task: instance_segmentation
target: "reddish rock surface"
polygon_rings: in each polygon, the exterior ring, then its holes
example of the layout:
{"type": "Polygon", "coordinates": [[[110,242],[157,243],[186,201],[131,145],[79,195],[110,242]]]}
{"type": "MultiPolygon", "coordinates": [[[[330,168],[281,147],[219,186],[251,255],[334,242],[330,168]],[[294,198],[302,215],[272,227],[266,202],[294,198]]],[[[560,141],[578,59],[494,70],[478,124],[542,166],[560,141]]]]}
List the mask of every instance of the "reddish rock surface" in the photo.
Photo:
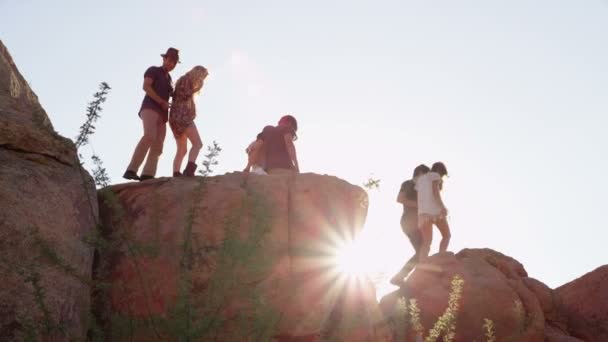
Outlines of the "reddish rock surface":
{"type": "Polygon", "coordinates": [[[191,305],[190,336],[202,339],[238,340],[244,336],[252,336],[253,330],[284,341],[320,339],[324,336],[339,336],[353,340],[374,340],[374,325],[380,318],[372,285],[366,281],[344,281],[337,278],[337,273],[331,269],[331,258],[339,241],[352,236],[361,229],[367,212],[367,196],[362,189],[333,177],[310,174],[258,176],[236,173],[204,179],[200,177],[163,179],[111,187],[114,195],[99,195],[105,233],[112,245],[100,251],[99,280],[109,285],[106,292],[99,293],[96,312],[113,340],[163,338],[171,338],[187,332],[183,328],[176,334],[176,321],[184,321],[184,305],[191,305]]]}
{"type": "Polygon", "coordinates": [[[0,280],[0,341],[22,340],[30,336],[35,340],[45,339],[51,341],[84,340],[89,322],[90,300],[89,280],[91,276],[92,248],[83,242],[84,237],[91,235],[97,219],[97,205],[94,185],[92,179],[80,166],[73,143],[55,133],[46,114],[38,102],[37,98],[19,72],[5,46],[0,41],[0,280]]]}
{"type": "Polygon", "coordinates": [[[417,269],[410,275],[404,287],[382,299],[381,305],[388,316],[395,306],[397,298],[416,299],[421,312],[420,321],[424,327],[425,335],[447,308],[452,278],[458,274],[464,281],[463,291],[459,302],[460,309],[457,315],[455,341],[485,341],[484,319],[491,319],[494,324],[494,333],[498,340],[529,341],[542,341],[544,337],[544,318],[539,302],[532,292],[525,286],[521,278],[528,275],[521,264],[515,260],[489,249],[481,250],[465,249],[456,255],[449,253],[439,254],[431,257],[430,262],[444,271],[439,272],[417,269]]]}
{"type": "Polygon", "coordinates": [[[608,264],[594,270],[577,279],[558,288],[555,291],[563,304],[562,310],[567,320],[567,326],[571,335],[583,340],[593,342],[608,341],[608,264]]]}
{"type": "Polygon", "coordinates": [[[522,265],[514,259],[489,249],[465,249],[457,254],[447,253],[434,255],[430,259],[430,264],[442,270],[441,272],[421,268],[414,271],[401,289],[384,297],[381,301],[381,307],[392,327],[395,336],[403,336],[404,341],[414,340],[415,336],[410,326],[398,316],[399,310],[398,298],[416,299],[421,312],[420,316],[425,338],[437,320],[447,309],[452,278],[457,275],[464,279],[464,284],[457,315],[454,341],[486,341],[484,319],[492,319],[494,335],[498,341],[543,341],[556,342],[593,341],[607,341],[601,334],[606,321],[606,305],[601,302],[601,296],[594,296],[594,291],[603,287],[602,294],[606,294],[606,270],[600,271],[574,285],[567,285],[555,291],[536,279],[530,278],[522,265]],[[595,334],[595,338],[578,333],[576,329],[585,327],[595,334]],[[572,324],[572,315],[578,315],[580,326],[572,324]],[[576,310],[571,306],[573,302],[579,303],[576,310]]]}
{"type": "Polygon", "coordinates": [[[428,337],[429,331],[448,306],[449,294],[451,290],[450,282],[457,274],[465,281],[458,308],[454,341],[485,341],[484,318],[492,319],[494,335],[497,341],[538,341],[553,342],[608,341],[608,266],[603,266],[574,281],[554,290],[534,278],[529,277],[522,264],[510,257],[489,249],[465,249],[455,255],[451,253],[436,254],[429,259],[431,265],[443,271],[439,272],[420,267],[411,274],[402,288],[384,297],[380,303],[395,340],[415,341],[416,334],[411,327],[409,315],[403,320],[403,306],[399,304],[399,298],[416,299],[421,312],[420,321],[424,328],[424,337],[428,337]]]}

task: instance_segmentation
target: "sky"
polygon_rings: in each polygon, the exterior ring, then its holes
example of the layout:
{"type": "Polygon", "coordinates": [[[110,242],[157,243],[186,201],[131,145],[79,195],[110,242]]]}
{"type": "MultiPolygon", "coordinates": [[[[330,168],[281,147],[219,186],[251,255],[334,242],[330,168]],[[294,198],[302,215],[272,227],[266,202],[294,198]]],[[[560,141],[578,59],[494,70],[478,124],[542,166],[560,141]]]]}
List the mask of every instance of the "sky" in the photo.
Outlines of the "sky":
{"type": "MultiPolygon", "coordinates": [[[[443,191],[453,235],[448,249],[491,248],[523,262],[528,274],[555,288],[608,262],[606,212],[608,125],[608,0],[548,0],[316,1],[143,1],[58,1],[0,0],[0,37],[61,135],[74,139],[85,118],[86,105],[103,80],[112,87],[90,145],[82,152],[99,154],[114,184],[119,182],[143,129],[137,114],[143,95],[143,73],[150,65],[161,65],[161,54],[170,46],[179,48],[182,61],[172,73],[174,81],[197,64],[209,68],[210,75],[197,102],[197,124],[205,146],[216,140],[223,149],[215,174],[242,170],[247,162],[244,150],[264,125],[273,124],[285,113],[292,113],[299,121],[297,148],[301,171],[333,175],[360,186],[370,177],[380,179],[380,189],[371,191],[368,219],[361,237],[366,255],[376,269],[389,276],[414,252],[399,227],[401,208],[395,200],[401,182],[409,178],[415,165],[442,160],[450,172],[443,191]]],[[[159,176],[171,176],[175,142],[168,132],[158,171],[159,176]]],[[[383,293],[392,289],[384,280],[378,290],[383,293]]],[[[436,253],[439,239],[437,233],[431,250],[436,253]]]]}

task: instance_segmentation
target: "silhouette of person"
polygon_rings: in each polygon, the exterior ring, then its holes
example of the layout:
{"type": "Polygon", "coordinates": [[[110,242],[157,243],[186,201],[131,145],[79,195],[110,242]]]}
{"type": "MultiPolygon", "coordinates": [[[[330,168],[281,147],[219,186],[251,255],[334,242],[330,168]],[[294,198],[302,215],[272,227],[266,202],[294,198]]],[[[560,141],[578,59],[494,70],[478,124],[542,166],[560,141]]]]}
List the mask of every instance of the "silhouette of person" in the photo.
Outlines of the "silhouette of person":
{"type": "Polygon", "coordinates": [[[165,54],[160,54],[163,58],[163,65],[158,67],[152,66],[147,69],[144,75],[143,89],[146,94],[142,102],[139,113],[138,112],[143,124],[144,133],[137,145],[123,178],[131,180],[144,180],[154,178],[156,171],[159,157],[162,153],[164,141],[166,133],[166,124],[168,120],[168,112],[170,105],[168,101],[173,92],[172,80],[169,72],[171,72],[179,61],[179,51],[174,48],[169,48],[165,54]],[[142,171],[141,178],[136,174],[147,155],[146,162],[142,171]]]}
{"type": "Polygon", "coordinates": [[[418,206],[418,223],[420,231],[422,235],[422,244],[418,253],[420,266],[425,267],[429,265],[423,265],[428,257],[432,240],[433,225],[437,226],[443,238],[440,243],[439,252],[446,252],[451,237],[450,228],[447,219],[447,209],[444,204],[441,195],[441,191],[443,183],[442,178],[448,174],[446,167],[442,162],[436,162],[431,166],[431,171],[417,178],[415,182],[415,188],[418,194],[417,202],[418,206]]]}
{"type": "Polygon", "coordinates": [[[412,179],[406,181],[402,184],[396,200],[403,205],[403,213],[401,217],[400,224],[404,233],[408,238],[415,251],[415,253],[404,265],[398,273],[391,278],[390,282],[394,285],[401,286],[405,277],[410,273],[418,261],[418,255],[422,241],[422,235],[418,226],[418,216],[417,193],[415,186],[415,182],[418,177],[429,172],[430,168],[422,163],[414,169],[412,179]]]}
{"type": "Polygon", "coordinates": [[[197,167],[196,160],[203,144],[194,120],[196,116],[196,107],[194,101],[194,96],[199,93],[203,86],[208,73],[207,69],[202,66],[196,66],[177,80],[172,104],[170,112],[169,123],[175,137],[177,146],[176,153],[173,164],[173,176],[178,177],[182,175],[180,172],[182,162],[187,152],[187,139],[192,144],[188,156],[188,162],[182,176],[186,176],[193,176],[197,167]]]}
{"type": "Polygon", "coordinates": [[[299,173],[299,168],[294,141],[298,139],[296,134],[298,127],[297,119],[290,115],[285,115],[279,121],[277,126],[266,126],[261,133],[261,138],[263,142],[264,154],[265,154],[266,172],[270,174],[292,173],[291,172],[299,173]]]}

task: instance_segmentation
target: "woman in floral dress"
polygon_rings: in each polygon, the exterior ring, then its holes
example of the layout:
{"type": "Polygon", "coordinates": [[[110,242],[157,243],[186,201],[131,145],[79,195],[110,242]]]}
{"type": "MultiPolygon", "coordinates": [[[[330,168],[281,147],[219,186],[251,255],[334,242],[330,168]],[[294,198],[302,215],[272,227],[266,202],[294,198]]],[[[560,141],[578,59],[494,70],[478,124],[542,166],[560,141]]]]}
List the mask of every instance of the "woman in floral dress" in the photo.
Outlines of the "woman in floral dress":
{"type": "Polygon", "coordinates": [[[170,112],[169,123],[175,137],[177,146],[176,155],[173,164],[173,177],[182,176],[180,170],[183,159],[187,152],[187,139],[191,144],[191,148],[188,157],[188,163],[183,173],[184,176],[193,176],[197,167],[196,160],[203,145],[194,120],[196,116],[196,107],[194,101],[194,96],[198,94],[203,87],[204,81],[208,74],[207,69],[201,66],[195,66],[192,70],[188,72],[176,82],[174,94],[170,112]]]}

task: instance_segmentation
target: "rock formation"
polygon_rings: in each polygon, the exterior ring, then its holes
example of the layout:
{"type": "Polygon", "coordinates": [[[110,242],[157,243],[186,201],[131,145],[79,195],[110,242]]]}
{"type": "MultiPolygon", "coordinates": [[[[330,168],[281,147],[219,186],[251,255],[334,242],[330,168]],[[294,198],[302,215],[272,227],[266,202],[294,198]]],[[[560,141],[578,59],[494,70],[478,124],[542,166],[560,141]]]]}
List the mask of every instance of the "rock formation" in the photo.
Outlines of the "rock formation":
{"type": "Polygon", "coordinates": [[[605,265],[585,275],[556,289],[555,292],[560,299],[562,305],[561,310],[562,314],[565,318],[568,330],[571,334],[585,341],[608,341],[608,265],[605,265]]]}
{"type": "Polygon", "coordinates": [[[100,294],[96,311],[113,341],[134,337],[139,340],[164,339],[168,336],[188,336],[201,339],[240,340],[245,337],[271,337],[286,341],[296,338],[330,336],[352,339],[367,339],[373,334],[373,323],[380,320],[373,286],[365,280],[343,281],[332,268],[331,261],[339,242],[353,236],[361,229],[367,210],[367,196],[363,190],[334,177],[305,174],[293,176],[263,176],[236,173],[210,178],[184,178],[162,179],[140,183],[114,186],[101,193],[100,200],[105,235],[111,246],[100,253],[100,260],[109,262],[100,264],[98,281],[108,284],[106,292],[100,294]],[[189,327],[179,325],[188,320],[189,327]]]}
{"type": "Polygon", "coordinates": [[[97,214],[95,187],[91,178],[80,166],[73,143],[55,133],[46,114],[32,91],[17,69],[5,46],[0,41],[0,280],[0,341],[21,340],[27,337],[52,340],[84,339],[89,323],[90,298],[89,287],[93,249],[83,241],[94,231],[97,214]]]}
{"type": "MultiPolygon", "coordinates": [[[[608,287],[608,270],[605,266],[555,290],[551,289],[541,282],[528,276],[522,264],[514,259],[489,249],[465,249],[455,255],[451,253],[436,254],[429,259],[430,266],[420,267],[411,274],[402,288],[386,296],[381,300],[380,305],[395,336],[402,336],[407,341],[416,339],[415,323],[412,319],[411,300],[415,300],[419,311],[419,321],[425,338],[429,335],[441,316],[448,312],[454,277],[458,276],[463,280],[462,291],[456,302],[458,307],[455,316],[453,341],[487,341],[486,319],[492,322],[492,331],[497,341],[546,341],[551,342],[606,341],[608,329],[608,287]]],[[[449,330],[439,330],[438,336],[443,337],[449,330]]]]}

